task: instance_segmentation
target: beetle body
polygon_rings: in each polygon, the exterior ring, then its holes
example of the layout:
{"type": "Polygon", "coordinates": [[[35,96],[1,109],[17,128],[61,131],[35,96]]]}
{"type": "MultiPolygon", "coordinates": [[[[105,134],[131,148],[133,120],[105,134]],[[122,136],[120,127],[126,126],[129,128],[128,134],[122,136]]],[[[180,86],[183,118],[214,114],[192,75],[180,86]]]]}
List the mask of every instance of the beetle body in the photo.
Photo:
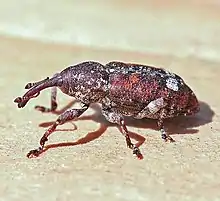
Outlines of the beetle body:
{"type": "Polygon", "coordinates": [[[18,103],[18,107],[24,107],[28,100],[39,95],[40,91],[51,86],[52,88],[51,108],[49,109],[42,106],[35,107],[42,112],[47,112],[56,110],[57,106],[56,99],[56,86],[64,93],[75,98],[83,104],[82,109],[73,109],[65,112],[59,117],[54,125],[46,131],[40,142],[41,146],[37,149],[31,151],[28,156],[38,156],[42,151],[47,138],[55,129],[59,125],[76,118],[86,111],[91,103],[101,103],[102,107],[102,112],[108,121],[120,125],[122,132],[126,139],[127,145],[138,158],[142,158],[139,148],[131,142],[124,118],[124,116],[131,116],[138,119],[147,118],[158,119],[158,128],[161,132],[161,135],[164,140],[174,141],[165,131],[163,123],[164,119],[182,115],[191,115],[199,112],[199,103],[194,93],[185,83],[182,78],[175,74],[160,68],[136,64],[131,64],[120,62],[111,62],[105,65],[91,61],[87,61],[67,68],[56,74],[50,80],[49,78],[35,83],[28,83],[25,88],[30,90],[22,97],[15,98],[15,102],[18,103]]]}
{"type": "Polygon", "coordinates": [[[157,68],[153,67],[134,64],[128,64],[116,62],[112,62],[106,65],[109,66],[110,77],[109,75],[109,89],[107,97],[118,109],[123,115],[127,115],[132,116],[136,118],[147,118],[160,119],[160,109],[166,109],[166,114],[165,118],[175,117],[181,115],[189,115],[198,112],[199,108],[198,104],[198,100],[193,92],[184,82],[182,78],[175,74],[162,69],[157,68]],[[143,111],[148,105],[149,111],[143,111]],[[154,107],[154,112],[152,107],[154,107]]]}

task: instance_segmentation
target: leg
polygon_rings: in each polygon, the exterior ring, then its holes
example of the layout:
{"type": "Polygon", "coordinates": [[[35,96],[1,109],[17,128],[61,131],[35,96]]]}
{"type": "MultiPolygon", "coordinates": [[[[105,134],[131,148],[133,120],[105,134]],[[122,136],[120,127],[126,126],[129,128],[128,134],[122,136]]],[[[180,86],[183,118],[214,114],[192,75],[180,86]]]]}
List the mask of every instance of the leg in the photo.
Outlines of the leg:
{"type": "Polygon", "coordinates": [[[132,143],[130,137],[129,138],[129,133],[125,124],[124,119],[122,115],[115,112],[111,111],[108,109],[103,109],[102,112],[103,114],[109,122],[118,124],[120,126],[120,130],[123,135],[125,136],[127,147],[133,150],[133,154],[137,156],[140,159],[144,158],[143,157],[138,147],[132,143]]]}
{"type": "Polygon", "coordinates": [[[165,102],[164,98],[159,98],[157,99],[156,99],[152,101],[138,113],[138,114],[134,117],[138,119],[147,118],[154,118],[158,116],[158,112],[167,105],[166,100],[165,102]]]}
{"type": "Polygon", "coordinates": [[[134,117],[136,118],[140,118],[140,119],[145,117],[149,118],[153,118],[157,119],[158,117],[158,122],[157,122],[159,129],[160,130],[162,139],[166,141],[174,142],[174,140],[165,132],[163,123],[166,116],[166,111],[164,108],[166,107],[167,103],[164,99],[165,98],[159,98],[152,101],[142,110],[134,117]]]}
{"type": "MultiPolygon", "coordinates": [[[[35,109],[41,111],[41,112],[45,112],[46,113],[55,111],[57,108],[57,100],[56,102],[57,94],[57,89],[56,87],[52,87],[51,92],[51,108],[47,108],[43,106],[35,106],[35,109]]],[[[52,77],[56,77],[58,75],[56,74],[52,77]]]]}
{"type": "Polygon", "coordinates": [[[166,110],[161,110],[160,117],[158,120],[157,124],[158,124],[159,129],[161,133],[161,138],[165,141],[175,142],[172,137],[170,137],[167,133],[164,128],[164,118],[166,114],[166,110]]]}
{"type": "Polygon", "coordinates": [[[62,114],[61,114],[53,125],[45,132],[40,141],[40,147],[37,149],[31,150],[27,155],[28,158],[35,156],[35,157],[39,156],[42,152],[45,144],[48,139],[48,138],[55,130],[58,125],[61,125],[67,122],[68,121],[73,120],[78,117],[82,114],[88,109],[89,105],[85,105],[80,109],[73,109],[66,111],[62,114]]]}
{"type": "Polygon", "coordinates": [[[57,103],[56,99],[57,95],[57,89],[56,87],[52,87],[51,94],[51,108],[47,108],[43,106],[38,106],[40,105],[35,106],[35,109],[45,113],[52,112],[56,110],[57,108],[57,103]]]}

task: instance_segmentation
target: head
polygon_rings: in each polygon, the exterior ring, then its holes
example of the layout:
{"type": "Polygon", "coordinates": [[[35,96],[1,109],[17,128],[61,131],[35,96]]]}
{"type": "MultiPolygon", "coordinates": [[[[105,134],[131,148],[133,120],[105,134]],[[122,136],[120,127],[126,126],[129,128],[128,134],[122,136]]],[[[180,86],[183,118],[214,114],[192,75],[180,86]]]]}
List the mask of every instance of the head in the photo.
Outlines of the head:
{"type": "Polygon", "coordinates": [[[18,97],[13,101],[16,103],[17,103],[19,108],[23,108],[31,98],[34,98],[38,96],[43,89],[56,86],[62,86],[63,81],[61,76],[59,75],[52,77],[51,79],[47,78],[38,82],[30,83],[28,83],[25,87],[25,89],[30,89],[22,96],[24,97],[18,97]]]}

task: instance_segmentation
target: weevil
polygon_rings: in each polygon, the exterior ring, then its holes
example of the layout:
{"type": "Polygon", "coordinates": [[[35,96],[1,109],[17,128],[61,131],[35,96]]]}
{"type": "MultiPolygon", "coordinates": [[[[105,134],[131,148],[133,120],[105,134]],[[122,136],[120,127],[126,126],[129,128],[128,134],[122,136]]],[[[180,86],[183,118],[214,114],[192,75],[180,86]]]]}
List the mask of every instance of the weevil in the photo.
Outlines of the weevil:
{"type": "Polygon", "coordinates": [[[17,103],[19,108],[23,108],[31,98],[37,97],[41,91],[52,86],[51,97],[51,107],[47,108],[43,106],[36,106],[36,109],[42,112],[51,112],[57,110],[57,88],[59,88],[63,93],[73,97],[77,100],[82,103],[82,107],[78,109],[71,109],[66,111],[59,116],[55,122],[44,134],[40,140],[40,147],[32,150],[27,154],[27,157],[36,157],[41,154],[48,138],[55,130],[58,125],[61,125],[68,121],[76,119],[88,109],[91,103],[97,103],[101,104],[102,113],[108,121],[119,125],[121,132],[125,138],[127,145],[140,160],[143,157],[138,146],[132,143],[129,134],[124,117],[129,116],[138,119],[146,118],[155,119],[161,134],[162,139],[165,141],[175,142],[164,129],[164,119],[171,118],[181,115],[193,115],[199,111],[199,103],[194,93],[181,77],[164,69],[151,66],[114,61],[103,65],[94,61],[87,61],[69,67],[49,78],[33,83],[28,83],[24,88],[29,90],[21,97],[17,97],[13,102],[17,103]]]}

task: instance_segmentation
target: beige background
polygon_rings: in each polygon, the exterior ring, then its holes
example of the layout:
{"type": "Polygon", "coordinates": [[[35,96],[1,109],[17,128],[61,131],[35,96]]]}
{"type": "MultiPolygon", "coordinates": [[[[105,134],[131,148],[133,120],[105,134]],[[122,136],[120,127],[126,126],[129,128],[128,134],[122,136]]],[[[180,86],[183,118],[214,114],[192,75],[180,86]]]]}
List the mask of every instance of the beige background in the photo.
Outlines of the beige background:
{"type": "MultiPolygon", "coordinates": [[[[220,26],[219,1],[179,1],[135,1],[66,1],[45,1],[37,0],[21,1],[9,0],[0,2],[0,89],[1,93],[0,110],[0,141],[0,201],[19,200],[45,200],[49,201],[58,200],[150,200],[220,200],[220,144],[220,119],[219,115],[220,109],[219,79],[220,71],[220,26]],[[180,118],[167,122],[167,126],[177,143],[171,144],[163,143],[156,128],[155,121],[127,119],[129,130],[146,138],[146,142],[141,147],[145,160],[139,161],[132,156],[131,151],[126,148],[124,139],[114,125],[108,124],[100,113],[99,108],[95,105],[80,119],[74,123],[77,129],[70,123],[63,125],[59,129],[70,129],[65,132],[56,132],[49,140],[48,144],[63,142],[72,142],[82,138],[78,143],[87,142],[87,144],[76,146],[61,146],[53,149],[49,149],[37,159],[28,159],[24,156],[29,150],[38,146],[38,142],[45,129],[38,125],[46,126],[45,122],[54,121],[57,117],[51,114],[41,114],[33,109],[35,104],[49,105],[49,90],[42,93],[37,99],[33,100],[23,109],[17,109],[13,102],[14,98],[24,93],[24,87],[27,82],[39,80],[58,72],[67,66],[86,60],[95,60],[105,63],[112,60],[119,60],[161,66],[182,76],[195,92],[201,102],[201,111],[194,117],[180,118]],[[93,137],[98,139],[89,142],[93,137]]],[[[73,100],[59,92],[59,105],[61,109],[73,100]]]]}

